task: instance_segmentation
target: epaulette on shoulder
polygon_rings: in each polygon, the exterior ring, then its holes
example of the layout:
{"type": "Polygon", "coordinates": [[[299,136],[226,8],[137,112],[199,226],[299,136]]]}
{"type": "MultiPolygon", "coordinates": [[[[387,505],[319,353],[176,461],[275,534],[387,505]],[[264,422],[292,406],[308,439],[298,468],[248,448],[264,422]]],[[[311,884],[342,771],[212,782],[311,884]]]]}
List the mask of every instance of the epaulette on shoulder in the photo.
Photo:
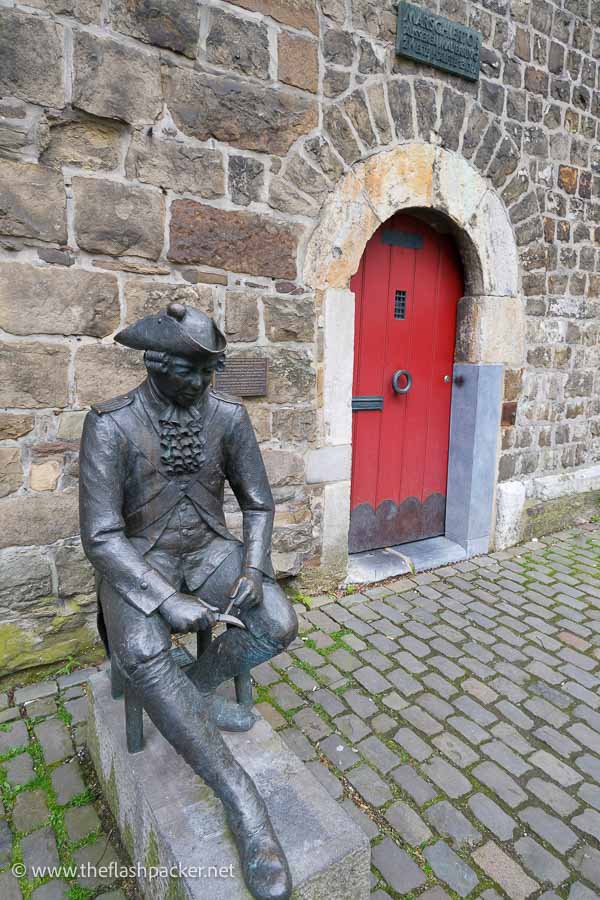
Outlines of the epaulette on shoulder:
{"type": "Polygon", "coordinates": [[[228,403],[236,405],[243,405],[242,399],[233,395],[219,391],[212,390],[212,393],[216,398],[228,403]]]}
{"type": "Polygon", "coordinates": [[[129,405],[132,403],[134,398],[132,394],[124,394],[103,402],[91,405],[92,410],[98,414],[102,414],[116,411],[129,405]]]}

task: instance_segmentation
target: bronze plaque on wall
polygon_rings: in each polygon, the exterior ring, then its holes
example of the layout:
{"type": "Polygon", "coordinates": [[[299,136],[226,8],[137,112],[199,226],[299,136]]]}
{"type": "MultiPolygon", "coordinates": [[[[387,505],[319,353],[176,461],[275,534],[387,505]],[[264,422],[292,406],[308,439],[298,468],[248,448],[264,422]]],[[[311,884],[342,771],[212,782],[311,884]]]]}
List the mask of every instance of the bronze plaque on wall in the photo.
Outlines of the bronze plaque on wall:
{"type": "Polygon", "coordinates": [[[398,9],[398,21],[396,47],[396,53],[475,81],[479,79],[482,35],[477,31],[409,3],[401,2],[398,9]]]}
{"type": "Polygon", "coordinates": [[[252,397],[263,396],[267,394],[267,382],[268,358],[227,358],[225,370],[215,375],[215,389],[239,397],[252,397]]]}

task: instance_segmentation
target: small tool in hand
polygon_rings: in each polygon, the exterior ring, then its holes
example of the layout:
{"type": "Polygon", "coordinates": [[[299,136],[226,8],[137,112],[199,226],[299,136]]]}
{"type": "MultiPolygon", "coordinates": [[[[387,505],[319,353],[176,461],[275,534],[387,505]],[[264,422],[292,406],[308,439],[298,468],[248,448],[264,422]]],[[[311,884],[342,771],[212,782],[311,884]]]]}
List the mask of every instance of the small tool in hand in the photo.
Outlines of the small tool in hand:
{"type": "Polygon", "coordinates": [[[215,614],[217,622],[223,622],[223,623],[246,629],[246,627],[242,621],[235,616],[229,614],[235,600],[232,599],[224,613],[220,613],[217,608],[209,604],[205,601],[198,597],[198,601],[215,614]]]}

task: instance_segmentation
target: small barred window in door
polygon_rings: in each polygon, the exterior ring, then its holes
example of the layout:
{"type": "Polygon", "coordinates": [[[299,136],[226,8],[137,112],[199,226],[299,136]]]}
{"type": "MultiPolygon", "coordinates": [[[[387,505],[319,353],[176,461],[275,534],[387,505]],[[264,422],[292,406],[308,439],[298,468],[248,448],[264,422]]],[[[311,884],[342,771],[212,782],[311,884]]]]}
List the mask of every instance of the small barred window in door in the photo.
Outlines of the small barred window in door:
{"type": "Polygon", "coordinates": [[[396,289],[394,301],[394,318],[398,320],[402,320],[406,318],[406,291],[396,289]]]}

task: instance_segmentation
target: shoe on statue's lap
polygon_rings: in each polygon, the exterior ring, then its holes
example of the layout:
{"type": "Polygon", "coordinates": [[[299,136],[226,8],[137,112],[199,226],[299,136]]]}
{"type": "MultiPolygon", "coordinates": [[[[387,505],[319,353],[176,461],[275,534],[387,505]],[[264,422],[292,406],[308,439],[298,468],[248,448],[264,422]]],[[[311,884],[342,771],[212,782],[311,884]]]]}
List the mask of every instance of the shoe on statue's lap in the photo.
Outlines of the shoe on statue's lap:
{"type": "Polygon", "coordinates": [[[245,732],[250,730],[258,719],[257,715],[249,708],[212,692],[203,690],[199,686],[198,681],[192,677],[191,671],[187,669],[186,673],[204,699],[204,703],[211,708],[215,723],[220,730],[231,732],[245,732]]]}
{"type": "Polygon", "coordinates": [[[250,730],[258,718],[251,708],[242,705],[219,695],[214,695],[212,700],[213,706],[213,712],[217,726],[220,730],[232,732],[245,732],[250,730]]]}

